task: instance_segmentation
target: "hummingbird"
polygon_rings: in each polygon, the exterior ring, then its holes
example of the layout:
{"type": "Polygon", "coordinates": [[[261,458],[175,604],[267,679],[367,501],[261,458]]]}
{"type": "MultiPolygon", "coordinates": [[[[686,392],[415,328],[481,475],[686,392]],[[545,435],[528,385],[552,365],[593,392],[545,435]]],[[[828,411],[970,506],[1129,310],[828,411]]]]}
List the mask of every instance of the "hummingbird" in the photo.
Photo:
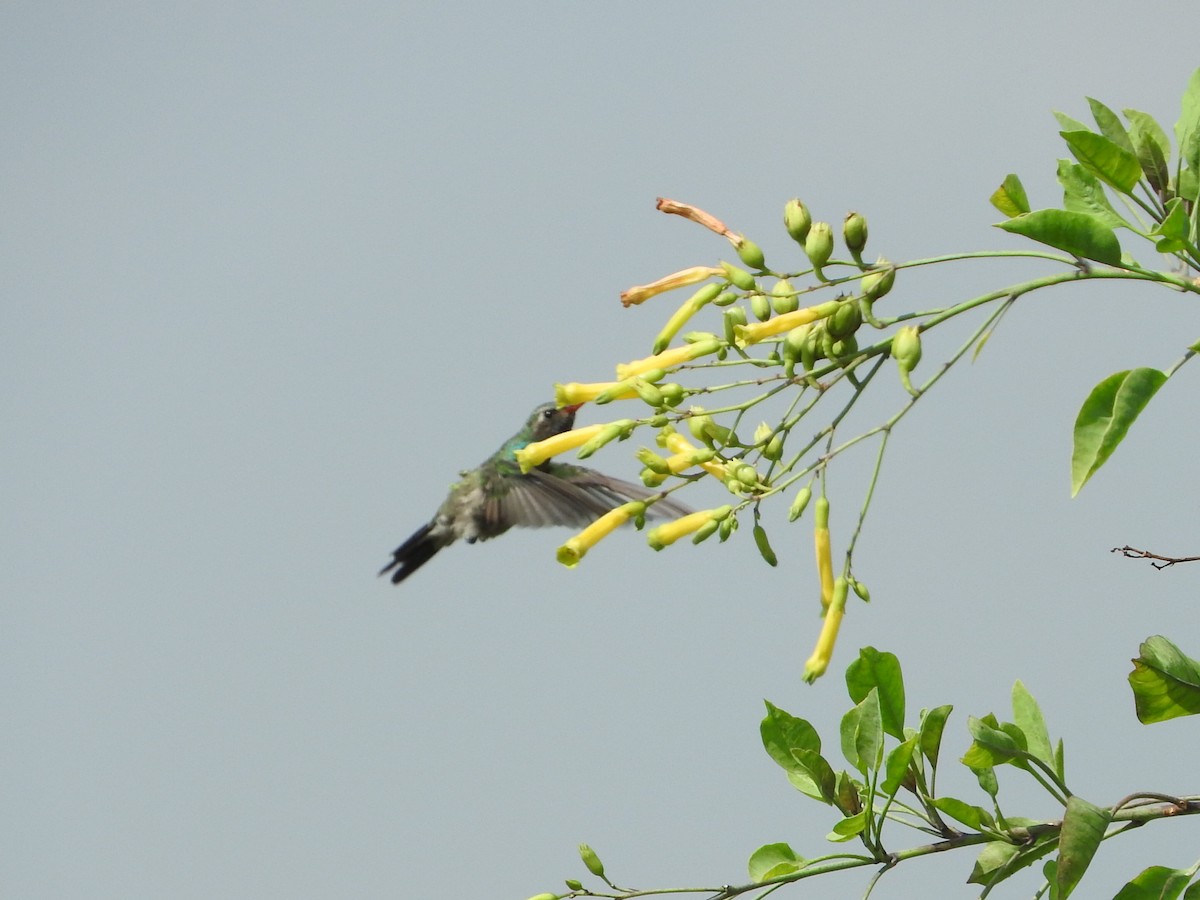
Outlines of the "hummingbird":
{"type": "MultiPolygon", "coordinates": [[[[393,552],[393,558],[378,574],[391,573],[391,582],[397,585],[431,559],[437,552],[461,538],[471,543],[496,537],[514,527],[583,526],[626,501],[644,499],[654,492],[585,467],[548,460],[522,474],[515,453],[530,444],[572,429],[578,404],[559,408],[551,401],[535,408],[522,428],[476,469],[463,471],[431,521],[421,527],[393,552]]],[[[647,518],[670,518],[686,515],[692,510],[666,497],[647,507],[647,518]]]]}

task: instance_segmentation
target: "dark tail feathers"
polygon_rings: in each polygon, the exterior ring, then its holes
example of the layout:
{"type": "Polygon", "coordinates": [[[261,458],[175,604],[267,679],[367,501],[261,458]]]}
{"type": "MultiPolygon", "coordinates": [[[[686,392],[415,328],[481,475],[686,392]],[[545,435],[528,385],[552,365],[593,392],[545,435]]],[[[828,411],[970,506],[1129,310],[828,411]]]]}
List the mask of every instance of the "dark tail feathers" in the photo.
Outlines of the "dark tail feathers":
{"type": "Polygon", "coordinates": [[[383,575],[392,570],[391,580],[393,584],[399,584],[434,556],[444,545],[431,536],[432,523],[423,526],[394,551],[393,560],[380,570],[379,575],[383,575]]]}

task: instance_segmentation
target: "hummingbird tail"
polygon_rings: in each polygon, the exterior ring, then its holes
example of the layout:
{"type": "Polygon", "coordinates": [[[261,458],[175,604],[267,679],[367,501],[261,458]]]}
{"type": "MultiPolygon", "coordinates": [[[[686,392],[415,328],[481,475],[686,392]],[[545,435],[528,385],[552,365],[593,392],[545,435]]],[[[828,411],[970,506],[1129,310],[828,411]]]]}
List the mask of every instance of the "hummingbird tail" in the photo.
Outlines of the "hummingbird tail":
{"type": "Polygon", "coordinates": [[[446,544],[432,535],[433,523],[423,526],[394,551],[393,558],[379,573],[380,576],[395,569],[391,576],[391,583],[399,584],[434,556],[446,544]]]}

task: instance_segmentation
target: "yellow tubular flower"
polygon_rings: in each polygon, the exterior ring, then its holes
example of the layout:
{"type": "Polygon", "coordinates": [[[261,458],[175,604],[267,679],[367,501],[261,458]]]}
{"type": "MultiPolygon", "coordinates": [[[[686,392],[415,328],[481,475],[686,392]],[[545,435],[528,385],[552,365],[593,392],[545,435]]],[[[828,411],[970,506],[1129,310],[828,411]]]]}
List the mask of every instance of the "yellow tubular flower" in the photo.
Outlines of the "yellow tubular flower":
{"type": "Polygon", "coordinates": [[[578,534],[571,538],[557,549],[557,562],[569,568],[574,568],[586,554],[589,549],[614,530],[639,513],[646,505],[641,501],[633,501],[615,508],[594,521],[578,534]]]}
{"type": "Polygon", "coordinates": [[[725,519],[732,511],[732,506],[726,505],[719,508],[695,512],[654,528],[647,535],[647,540],[652,549],[657,551],[698,530],[710,521],[725,519]]]}
{"type": "Polygon", "coordinates": [[[826,317],[838,308],[838,300],[832,300],[821,304],[796,310],[792,312],[779,315],[762,322],[756,322],[743,325],[735,325],[738,345],[744,347],[826,317]]]}
{"type": "MultiPolygon", "coordinates": [[[[618,387],[619,382],[604,382],[600,383],[559,383],[555,385],[555,401],[558,407],[570,406],[595,400],[601,394],[618,387]]],[[[612,399],[624,399],[635,397],[636,393],[630,388],[612,399]]]]}
{"type": "MultiPolygon", "coordinates": [[[[699,465],[716,478],[724,483],[727,477],[726,469],[724,464],[711,461],[702,461],[696,460],[697,455],[705,453],[706,451],[693,445],[682,435],[677,432],[671,431],[663,437],[665,447],[679,457],[686,457],[690,464],[695,464],[699,465]]],[[[667,461],[670,466],[670,460],[677,458],[673,456],[667,461]]]]}
{"type": "Polygon", "coordinates": [[[698,283],[716,275],[723,275],[723,270],[709,266],[694,266],[671,274],[645,285],[635,285],[620,294],[622,305],[626,307],[639,304],[659,294],[681,287],[698,283]]]}
{"type": "Polygon", "coordinates": [[[653,356],[623,364],[618,364],[616,368],[617,377],[623,380],[659,368],[666,370],[673,367],[716,352],[721,347],[720,340],[710,339],[669,349],[653,356]]]}
{"type": "Polygon", "coordinates": [[[811,684],[825,672],[831,659],[843,616],[849,587],[846,577],[839,577],[835,583],[831,605],[826,612],[821,632],[812,655],[806,662],[802,678],[806,683],[811,684]]]}
{"type": "Polygon", "coordinates": [[[820,582],[822,607],[828,609],[832,600],[835,584],[833,573],[830,532],[828,527],[829,501],[825,496],[817,497],[815,508],[815,520],[814,537],[816,560],[820,582]]]}
{"type": "Polygon", "coordinates": [[[532,443],[521,449],[517,450],[515,455],[522,472],[526,472],[557,455],[580,446],[595,436],[608,426],[604,424],[597,424],[583,427],[555,435],[545,440],[532,443]]]}

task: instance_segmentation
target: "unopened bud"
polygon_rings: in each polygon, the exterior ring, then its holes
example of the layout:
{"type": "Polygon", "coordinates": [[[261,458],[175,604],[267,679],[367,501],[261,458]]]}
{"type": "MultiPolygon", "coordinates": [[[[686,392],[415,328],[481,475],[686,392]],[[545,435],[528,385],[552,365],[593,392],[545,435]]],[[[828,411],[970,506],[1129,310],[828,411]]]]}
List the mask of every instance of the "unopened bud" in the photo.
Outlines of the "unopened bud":
{"type": "Polygon", "coordinates": [[[851,586],[856,595],[865,602],[869,603],[871,599],[869,590],[864,583],[854,578],[851,582],[851,586]]]}
{"type": "Polygon", "coordinates": [[[727,343],[732,344],[736,341],[737,331],[737,327],[747,324],[747,317],[745,308],[739,305],[729,307],[725,309],[723,315],[724,335],[727,343]]]}
{"type": "Polygon", "coordinates": [[[595,852],[587,843],[581,843],[578,848],[582,860],[590,872],[594,875],[602,878],[604,875],[604,866],[595,852]]]}
{"type": "Polygon", "coordinates": [[[682,385],[675,382],[671,382],[659,386],[663,404],[669,408],[673,408],[685,399],[685,391],[682,385]]]}
{"type": "Polygon", "coordinates": [[[765,268],[765,258],[762,250],[755,242],[741,235],[727,235],[729,238],[742,262],[751,268],[761,270],[765,268]]]}
{"type": "Polygon", "coordinates": [[[763,457],[772,461],[778,461],[783,456],[784,442],[785,435],[781,432],[773,435],[764,448],[762,452],[763,457]]]}
{"type": "Polygon", "coordinates": [[[713,304],[720,307],[726,307],[733,303],[738,299],[740,295],[732,291],[724,291],[713,300],[713,304]]]}
{"type": "Polygon", "coordinates": [[[764,295],[760,293],[754,293],[749,297],[751,311],[759,321],[764,321],[771,317],[771,301],[764,295]]]}
{"type": "Polygon", "coordinates": [[[893,338],[891,346],[891,354],[896,360],[902,370],[910,372],[914,370],[920,361],[922,354],[920,333],[917,326],[908,325],[900,328],[893,338]]]}
{"type": "Polygon", "coordinates": [[[810,229],[804,245],[804,250],[810,261],[818,278],[822,278],[821,269],[831,258],[833,250],[833,236],[831,226],[825,222],[814,222],[810,229]]]}
{"type": "Polygon", "coordinates": [[[779,279],[772,288],[771,295],[771,306],[777,314],[783,314],[791,312],[799,308],[799,299],[794,287],[785,279],[779,279]]]}
{"type": "Polygon", "coordinates": [[[581,891],[583,888],[582,882],[576,879],[565,879],[565,883],[568,888],[573,891],[581,891]]]}
{"type": "Polygon", "coordinates": [[[785,227],[791,237],[800,244],[804,245],[812,223],[811,215],[800,199],[794,198],[786,204],[784,214],[785,227]]]}
{"type": "Polygon", "coordinates": [[[705,540],[713,534],[717,532],[721,523],[716,520],[711,520],[706,523],[692,536],[692,544],[698,544],[705,540]]]}
{"type": "Polygon", "coordinates": [[[888,293],[894,284],[895,276],[895,265],[889,261],[881,257],[875,264],[871,271],[864,275],[861,282],[863,294],[869,301],[874,302],[888,293]]]}
{"type": "Polygon", "coordinates": [[[866,218],[859,213],[851,212],[846,215],[843,224],[843,238],[846,245],[852,254],[859,254],[866,245],[868,232],[866,218]]]}
{"type": "Polygon", "coordinates": [[[826,319],[826,328],[829,334],[836,339],[854,334],[862,324],[862,313],[856,298],[847,298],[840,301],[836,311],[826,319]]]}
{"type": "Polygon", "coordinates": [[[753,445],[757,446],[763,444],[768,441],[773,434],[773,429],[766,422],[762,422],[756,427],[753,438],[753,445]]]}
{"type": "Polygon", "coordinates": [[[665,405],[662,392],[658,387],[640,378],[635,378],[630,380],[631,385],[642,400],[648,405],[655,408],[659,408],[665,405]]]}
{"type": "Polygon", "coordinates": [[[721,521],[719,529],[719,539],[722,543],[728,540],[731,535],[737,530],[738,522],[736,516],[730,515],[721,521]]]}
{"type": "Polygon", "coordinates": [[[720,264],[722,271],[727,280],[736,287],[744,291],[751,291],[756,289],[756,283],[754,277],[747,271],[722,260],[720,264]]]}
{"type": "Polygon", "coordinates": [[[788,518],[789,522],[793,522],[803,514],[812,497],[812,493],[811,486],[806,485],[798,492],[789,509],[788,518]]]}

